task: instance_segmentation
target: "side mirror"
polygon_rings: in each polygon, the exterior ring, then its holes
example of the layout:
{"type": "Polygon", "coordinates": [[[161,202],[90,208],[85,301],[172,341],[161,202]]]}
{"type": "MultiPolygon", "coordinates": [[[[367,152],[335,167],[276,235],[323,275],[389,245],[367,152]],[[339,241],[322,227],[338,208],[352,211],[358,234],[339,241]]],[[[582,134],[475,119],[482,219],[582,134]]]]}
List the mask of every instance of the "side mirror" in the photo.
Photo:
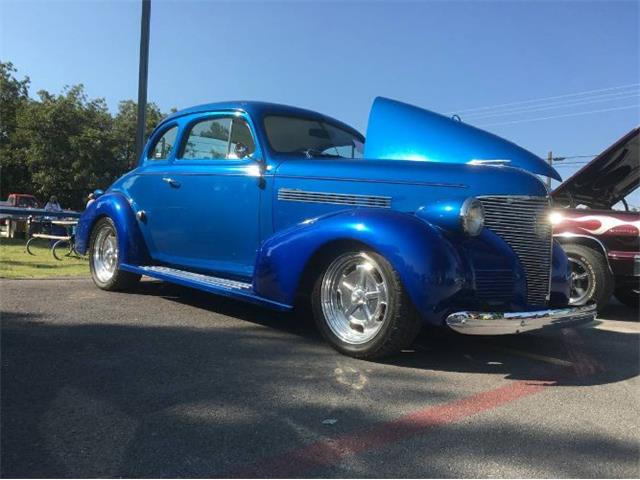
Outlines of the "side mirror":
{"type": "Polygon", "coordinates": [[[100,189],[97,189],[93,192],[96,199],[104,194],[104,191],[100,189]]]}

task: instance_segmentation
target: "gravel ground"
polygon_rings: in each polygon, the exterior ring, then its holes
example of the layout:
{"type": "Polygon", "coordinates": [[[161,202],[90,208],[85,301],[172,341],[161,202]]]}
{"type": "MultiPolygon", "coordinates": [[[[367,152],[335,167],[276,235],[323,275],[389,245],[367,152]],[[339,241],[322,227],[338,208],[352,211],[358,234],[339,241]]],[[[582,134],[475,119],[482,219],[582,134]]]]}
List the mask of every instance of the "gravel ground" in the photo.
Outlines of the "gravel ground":
{"type": "Polygon", "coordinates": [[[275,313],[159,282],[145,281],[135,293],[110,293],[97,290],[89,279],[5,280],[0,282],[2,318],[1,357],[1,472],[2,477],[460,477],[640,477],[639,352],[640,324],[634,311],[613,304],[597,323],[579,328],[512,337],[474,338],[425,331],[409,350],[380,362],[359,361],[337,354],[321,340],[308,319],[275,313]]]}

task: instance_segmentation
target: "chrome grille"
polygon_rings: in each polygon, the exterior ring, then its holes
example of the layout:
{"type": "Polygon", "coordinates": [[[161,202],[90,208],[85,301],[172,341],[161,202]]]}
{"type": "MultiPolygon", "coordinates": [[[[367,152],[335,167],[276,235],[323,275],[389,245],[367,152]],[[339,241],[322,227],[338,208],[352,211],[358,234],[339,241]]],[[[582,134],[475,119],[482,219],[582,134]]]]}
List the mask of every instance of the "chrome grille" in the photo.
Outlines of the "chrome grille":
{"type": "Polygon", "coordinates": [[[385,196],[364,195],[306,191],[295,189],[282,188],[278,190],[278,200],[292,201],[312,203],[323,203],[352,206],[390,208],[391,204],[391,197],[385,196]]]}
{"type": "Polygon", "coordinates": [[[489,302],[508,302],[512,300],[513,294],[513,287],[514,281],[512,269],[475,269],[475,288],[477,298],[489,302]]]}
{"type": "Polygon", "coordinates": [[[544,197],[501,196],[479,197],[484,208],[485,214],[485,226],[505,240],[513,249],[523,266],[526,275],[527,289],[527,304],[532,305],[544,305],[548,302],[550,289],[552,234],[551,224],[548,220],[549,206],[549,199],[544,197]]]}

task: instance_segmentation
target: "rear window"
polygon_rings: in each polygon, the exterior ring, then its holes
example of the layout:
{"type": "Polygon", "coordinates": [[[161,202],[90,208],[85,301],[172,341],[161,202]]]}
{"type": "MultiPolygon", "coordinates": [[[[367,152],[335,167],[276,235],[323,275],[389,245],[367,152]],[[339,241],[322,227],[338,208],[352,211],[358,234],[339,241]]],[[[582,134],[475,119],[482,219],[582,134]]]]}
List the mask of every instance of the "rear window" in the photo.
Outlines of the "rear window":
{"type": "Polygon", "coordinates": [[[164,132],[161,137],[158,138],[152,148],[149,150],[147,159],[151,160],[164,160],[168,159],[175,146],[176,138],[178,129],[177,126],[173,126],[164,132]]]}

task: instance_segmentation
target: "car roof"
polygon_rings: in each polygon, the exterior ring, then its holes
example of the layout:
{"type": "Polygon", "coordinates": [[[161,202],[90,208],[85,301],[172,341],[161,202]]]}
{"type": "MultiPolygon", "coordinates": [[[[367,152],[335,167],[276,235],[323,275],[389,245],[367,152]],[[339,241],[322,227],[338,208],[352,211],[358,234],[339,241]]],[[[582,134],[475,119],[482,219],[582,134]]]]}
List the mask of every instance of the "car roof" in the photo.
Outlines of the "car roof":
{"type": "Polygon", "coordinates": [[[191,114],[214,111],[241,111],[245,112],[253,118],[262,118],[267,115],[283,115],[303,117],[314,117],[337,125],[346,130],[356,134],[360,137],[364,138],[361,133],[349,125],[336,119],[314,111],[282,104],[259,101],[227,101],[199,105],[180,110],[170,115],[162,121],[160,125],[179,117],[191,114]]]}

